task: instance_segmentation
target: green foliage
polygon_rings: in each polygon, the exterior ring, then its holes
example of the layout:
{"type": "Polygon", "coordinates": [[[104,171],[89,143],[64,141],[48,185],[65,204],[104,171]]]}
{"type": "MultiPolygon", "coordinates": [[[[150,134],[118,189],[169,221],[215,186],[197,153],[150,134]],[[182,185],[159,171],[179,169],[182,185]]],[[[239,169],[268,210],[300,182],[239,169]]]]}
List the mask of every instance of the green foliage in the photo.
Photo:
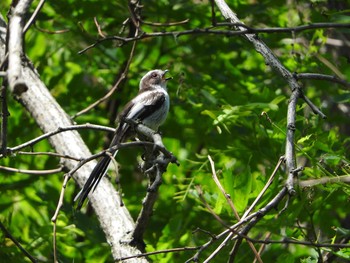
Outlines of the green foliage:
{"type": "MultiPolygon", "coordinates": [[[[274,72],[248,42],[239,36],[194,34],[143,39],[137,43],[127,79],[110,99],[84,115],[75,119],[77,123],[92,123],[113,126],[116,114],[127,101],[137,93],[139,79],[144,72],[154,68],[169,69],[174,79],[168,86],[171,99],[171,109],[167,122],[161,127],[166,147],[178,157],[181,166],[170,165],[164,177],[156,207],[145,237],[147,251],[184,247],[200,246],[211,239],[204,231],[216,235],[225,230],[200,200],[196,185],[201,187],[205,201],[229,226],[236,222],[234,214],[213,180],[208,155],[213,158],[219,179],[241,216],[255,199],[268,180],[285,148],[286,118],[290,90],[283,78],[274,72]]],[[[73,115],[101,97],[112,87],[130,55],[131,43],[118,47],[114,41],[105,41],[79,56],[79,51],[96,41],[99,37],[93,18],[96,17],[105,35],[117,35],[123,23],[130,15],[125,1],[82,1],[63,0],[46,2],[34,25],[26,35],[26,51],[48,88],[69,115],[73,115]],[[61,30],[66,32],[58,34],[48,34],[61,30]]],[[[329,117],[326,121],[313,114],[303,100],[298,101],[295,145],[298,164],[306,167],[298,180],[328,178],[349,175],[349,133],[348,116],[350,91],[335,83],[317,80],[303,80],[305,95],[329,117]]],[[[285,212],[278,215],[283,208],[284,202],[259,222],[249,233],[251,238],[264,239],[267,232],[273,240],[290,239],[323,243],[336,243],[350,235],[344,223],[349,214],[350,189],[348,184],[337,182],[298,189],[297,195],[290,200],[285,212]]],[[[0,220],[30,253],[44,262],[52,261],[52,217],[57,204],[63,179],[62,174],[48,175],[26,175],[19,173],[0,172],[0,220]]],[[[339,39],[349,34],[349,29],[326,30],[318,29],[294,33],[263,34],[259,35],[291,72],[328,74],[346,78],[350,75],[349,58],[343,50],[327,44],[328,37],[339,39]]],[[[62,209],[58,218],[57,240],[60,262],[112,262],[109,247],[93,213],[75,214],[72,199],[79,189],[70,181],[67,188],[62,209]]],[[[231,7],[246,24],[255,27],[289,27],[318,22],[348,22],[349,18],[323,1],[301,1],[281,5],[281,1],[233,1],[231,7]]],[[[207,27],[211,25],[211,11],[209,1],[143,1],[143,20],[160,23],[190,20],[185,24],[168,27],[143,26],[144,32],[182,30],[207,27]]],[[[135,150],[124,150],[119,154],[117,160],[121,165],[121,182],[126,206],[136,219],[146,192],[147,181],[137,170],[135,150]]],[[[321,254],[331,249],[299,245],[272,244],[267,246],[262,255],[264,262],[317,262],[321,254]]],[[[15,100],[9,97],[9,146],[17,145],[42,134],[32,119],[15,100]]],[[[1,165],[23,169],[43,170],[57,168],[60,161],[54,157],[17,155],[1,159],[1,165]]],[[[0,258],[10,262],[23,262],[23,256],[11,241],[1,233],[0,238],[0,258]]],[[[82,135],[92,152],[97,152],[106,146],[107,135],[94,131],[83,131],[82,135]]],[[[286,176],[283,169],[279,169],[276,178],[254,211],[268,203],[283,186],[286,176]]],[[[157,255],[149,257],[155,262],[184,262],[196,252],[190,251],[157,255]]],[[[254,256],[244,241],[236,258],[238,262],[251,262],[254,256]]],[[[232,246],[231,242],[216,258],[214,262],[227,262],[227,256],[232,246]]],[[[52,151],[48,142],[42,142],[27,151],[52,151]]],[[[332,253],[341,258],[350,259],[350,250],[344,248],[332,253]]],[[[218,245],[214,245],[200,255],[200,260],[204,260],[218,245]]],[[[10,3],[0,3],[2,15],[6,15],[10,3]]],[[[224,22],[216,9],[217,21],[224,22]]]]}

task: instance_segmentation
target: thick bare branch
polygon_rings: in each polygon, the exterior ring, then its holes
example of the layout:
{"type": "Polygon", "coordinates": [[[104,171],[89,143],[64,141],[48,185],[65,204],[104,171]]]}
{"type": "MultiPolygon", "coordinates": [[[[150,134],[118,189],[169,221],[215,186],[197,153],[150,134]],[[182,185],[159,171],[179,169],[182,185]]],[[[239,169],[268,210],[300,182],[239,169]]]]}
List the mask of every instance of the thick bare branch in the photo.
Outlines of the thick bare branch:
{"type": "MultiPolygon", "coordinates": [[[[9,71],[12,71],[9,77],[10,81],[10,91],[16,95],[19,100],[36,121],[38,125],[45,133],[57,130],[60,127],[64,127],[72,125],[72,121],[55,100],[50,93],[35,71],[30,67],[30,63],[21,56],[23,49],[22,44],[13,43],[22,38],[23,27],[14,26],[13,36],[8,43],[12,48],[12,57],[9,56],[9,71]]],[[[103,179],[94,193],[90,195],[90,200],[100,222],[102,228],[105,233],[107,241],[111,245],[112,253],[115,258],[123,256],[128,256],[140,253],[138,250],[122,242],[127,233],[133,230],[134,223],[125,206],[120,206],[118,196],[113,186],[107,179],[103,179]]],[[[91,154],[77,131],[70,131],[50,137],[50,142],[57,153],[72,156],[77,159],[81,159],[91,155],[91,154]]],[[[95,163],[91,162],[85,165],[74,175],[74,179],[82,186],[90,173],[95,163]]],[[[75,167],[76,161],[69,159],[63,159],[61,163],[69,170],[75,167]]],[[[24,25],[23,17],[19,16],[17,20],[18,24],[24,25]]],[[[23,6],[22,1],[19,1],[16,8],[23,6]]],[[[141,258],[133,262],[144,262],[141,258]]]]}

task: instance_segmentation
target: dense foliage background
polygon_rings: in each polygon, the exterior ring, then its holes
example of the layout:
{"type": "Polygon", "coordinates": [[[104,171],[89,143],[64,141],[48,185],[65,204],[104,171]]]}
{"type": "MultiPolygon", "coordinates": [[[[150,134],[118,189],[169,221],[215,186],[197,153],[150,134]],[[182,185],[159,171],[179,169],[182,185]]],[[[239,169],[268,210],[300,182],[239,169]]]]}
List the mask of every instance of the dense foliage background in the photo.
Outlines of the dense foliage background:
{"type": "MultiPolygon", "coordinates": [[[[241,215],[262,189],[285,149],[287,103],[291,92],[285,80],[271,69],[249,43],[240,36],[194,34],[148,38],[138,41],[127,76],[112,97],[91,111],[74,119],[76,123],[90,123],[113,126],[116,115],[123,105],[137,93],[139,80],[145,72],[153,68],[169,69],[174,78],[167,86],[172,101],[169,117],[161,129],[166,147],[179,159],[181,166],[169,165],[154,212],[145,236],[146,250],[151,251],[180,247],[200,246],[211,238],[205,231],[215,235],[226,229],[209,212],[199,197],[197,186],[201,187],[206,202],[229,226],[237,222],[224,197],[212,179],[208,155],[213,158],[220,180],[241,215]],[[266,112],[271,122],[266,117],[262,112],[266,112]]],[[[124,22],[130,15],[126,1],[82,1],[47,1],[25,38],[26,52],[53,95],[69,115],[73,115],[103,96],[115,83],[129,58],[131,42],[119,47],[115,41],[105,41],[79,55],[80,51],[100,38],[94,20],[95,16],[103,33],[109,36],[118,35],[124,22]]],[[[303,80],[304,93],[329,117],[325,120],[314,114],[301,99],[298,104],[296,132],[297,165],[306,167],[296,183],[311,179],[330,178],[349,175],[349,88],[329,81],[303,80]]],[[[329,183],[318,183],[311,187],[296,187],[297,193],[289,202],[285,210],[279,214],[288,200],[283,201],[277,209],[263,218],[249,233],[251,238],[264,239],[268,233],[270,239],[282,241],[286,238],[319,243],[349,243],[350,215],[349,204],[350,192],[349,183],[336,181],[329,183]]],[[[52,261],[52,224],[50,220],[56,207],[62,184],[63,173],[40,175],[0,171],[0,220],[30,253],[42,262],[52,261]]],[[[327,74],[350,80],[349,28],[339,29],[314,29],[293,33],[258,34],[291,72],[327,74]]],[[[241,20],[253,28],[291,27],[323,22],[349,23],[349,4],[344,1],[276,1],[227,1],[241,20]]],[[[60,262],[112,262],[110,250],[92,210],[82,213],[74,211],[72,200],[79,189],[71,179],[65,194],[65,202],[58,219],[58,248],[60,262]]],[[[212,21],[210,1],[179,1],[160,0],[143,2],[142,17],[145,22],[166,23],[188,20],[188,22],[171,26],[141,25],[145,32],[181,31],[211,26],[212,21]]],[[[146,192],[147,180],[138,170],[138,159],[142,150],[128,149],[120,152],[117,159],[121,167],[120,171],[123,200],[132,215],[136,217],[146,192]]],[[[331,249],[283,243],[267,245],[261,256],[265,262],[320,262],[331,249]]],[[[9,97],[9,146],[20,144],[41,134],[34,121],[13,98],[9,97]]],[[[43,155],[34,156],[17,154],[1,160],[1,165],[26,170],[45,170],[59,167],[59,158],[43,155]]],[[[2,233],[0,237],[0,257],[7,262],[24,262],[24,257],[15,245],[2,233]]],[[[91,151],[96,153],[108,145],[109,134],[92,130],[80,132],[91,151]]],[[[285,173],[281,170],[255,210],[266,205],[284,185],[285,173]]],[[[149,257],[155,262],[184,262],[194,255],[194,250],[178,253],[161,254],[149,257]]],[[[236,258],[236,262],[251,262],[255,257],[244,241],[236,258]]],[[[329,260],[350,259],[348,247],[329,254],[329,260]]],[[[231,243],[215,258],[215,262],[227,262],[231,243]]],[[[27,151],[52,151],[48,142],[42,142],[27,151]]],[[[6,17],[11,1],[1,1],[0,6],[1,14],[6,17]]],[[[204,260],[219,245],[215,243],[199,257],[204,260]]],[[[217,9],[216,20],[224,22],[217,9]]],[[[38,1],[33,1],[32,12],[38,1]]]]}

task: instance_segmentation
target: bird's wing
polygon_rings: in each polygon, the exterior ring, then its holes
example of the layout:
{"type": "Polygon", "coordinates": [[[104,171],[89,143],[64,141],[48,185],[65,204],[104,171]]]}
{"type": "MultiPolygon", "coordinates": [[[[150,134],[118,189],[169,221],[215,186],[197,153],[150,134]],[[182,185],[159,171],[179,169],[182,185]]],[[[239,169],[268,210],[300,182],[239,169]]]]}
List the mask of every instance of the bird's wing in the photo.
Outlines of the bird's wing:
{"type": "Polygon", "coordinates": [[[132,100],[133,104],[133,106],[129,109],[127,113],[124,117],[125,118],[136,120],[140,120],[141,121],[149,116],[162,106],[165,100],[165,95],[163,92],[159,91],[151,90],[153,91],[144,92],[140,94],[136,98],[132,100]]]}
{"type": "Polygon", "coordinates": [[[133,117],[128,117],[130,118],[137,119],[141,121],[145,119],[153,113],[157,111],[163,104],[165,101],[165,94],[162,92],[158,92],[152,91],[151,95],[145,98],[143,106],[141,109],[136,109],[138,110],[133,117]]]}
{"type": "Polygon", "coordinates": [[[127,104],[122,112],[119,117],[120,123],[113,139],[111,145],[114,145],[125,140],[125,137],[130,127],[131,126],[124,121],[126,119],[138,120],[142,121],[153,113],[162,106],[166,98],[163,92],[150,91],[148,92],[144,92],[140,94],[127,104]]]}

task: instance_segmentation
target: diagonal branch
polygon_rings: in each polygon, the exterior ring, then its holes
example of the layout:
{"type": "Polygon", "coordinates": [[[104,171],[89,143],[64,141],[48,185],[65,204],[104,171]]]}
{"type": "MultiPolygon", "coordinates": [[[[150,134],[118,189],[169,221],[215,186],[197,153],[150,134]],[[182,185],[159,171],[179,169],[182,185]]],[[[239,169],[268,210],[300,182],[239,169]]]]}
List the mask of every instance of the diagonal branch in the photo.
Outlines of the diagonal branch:
{"type": "MultiPolygon", "coordinates": [[[[236,219],[239,221],[241,218],[238,213],[235,207],[231,198],[226,192],[220,182],[217,176],[215,169],[215,165],[210,155],[208,155],[208,158],[211,165],[212,172],[212,176],[216,184],[220,190],[223,194],[235,215],[236,219]]],[[[255,256],[255,258],[258,262],[262,263],[263,262],[259,254],[254,245],[254,244],[249,241],[247,241],[249,245],[255,256]]]]}
{"type": "MultiPolygon", "coordinates": [[[[278,200],[281,201],[285,194],[289,193],[290,195],[295,193],[294,186],[294,178],[300,170],[296,168],[296,164],[294,152],[294,137],[295,131],[296,109],[297,101],[302,95],[302,90],[296,79],[292,73],[284,67],[282,63],[277,58],[269,47],[255,34],[246,33],[243,36],[254,45],[256,51],[264,57],[266,64],[270,66],[286,80],[292,91],[292,94],[289,102],[287,116],[287,133],[285,154],[287,178],[285,186],[287,191],[283,190],[280,193],[282,197],[278,200]]],[[[215,2],[223,16],[231,23],[242,23],[237,16],[229,7],[224,0],[215,0],[215,2]]],[[[229,261],[233,262],[239,246],[243,238],[239,238],[231,251],[229,261]]],[[[252,226],[256,224],[259,220],[258,218],[254,218],[251,222],[242,229],[241,233],[245,235],[248,233],[252,226]]],[[[235,28],[239,31],[244,31],[247,29],[243,26],[238,26],[235,28]]]]}
{"type": "MultiPolygon", "coordinates": [[[[287,132],[286,153],[285,155],[286,159],[287,173],[288,177],[286,185],[290,194],[294,193],[291,177],[294,177],[295,173],[296,166],[294,158],[294,145],[293,143],[294,139],[296,106],[297,100],[301,94],[301,88],[296,79],[290,71],[285,68],[283,64],[279,61],[270,48],[255,34],[247,34],[247,33],[243,35],[247,40],[253,44],[257,52],[261,54],[264,58],[266,64],[270,66],[286,80],[292,91],[292,96],[289,105],[287,116],[287,132]]],[[[239,23],[243,24],[238,18],[235,13],[231,10],[224,0],[215,0],[216,4],[223,16],[227,19],[232,23],[239,23]]],[[[238,30],[242,31],[247,30],[242,26],[237,26],[238,30]]]]}
{"type": "Polygon", "coordinates": [[[9,238],[21,251],[24,255],[26,257],[33,263],[37,263],[39,261],[31,255],[19,242],[16,238],[12,236],[12,235],[9,231],[3,224],[0,220],[0,228],[3,233],[5,237],[9,238]]]}
{"type": "MultiPolygon", "coordinates": [[[[10,23],[13,27],[9,26],[10,34],[8,46],[11,47],[11,53],[9,49],[9,89],[23,105],[35,120],[44,133],[55,131],[60,127],[64,127],[72,125],[72,121],[52,96],[45,85],[40,79],[35,70],[30,66],[30,62],[22,56],[23,52],[23,32],[24,18],[26,14],[27,6],[28,1],[19,0],[13,11],[16,19],[10,23]],[[16,20],[19,25],[14,25],[16,20]]],[[[119,198],[112,184],[106,179],[100,181],[98,189],[91,196],[90,200],[108,242],[111,246],[112,253],[115,258],[122,256],[128,256],[140,253],[137,249],[121,242],[125,235],[133,229],[134,223],[129,213],[125,207],[119,205],[119,198]]],[[[70,131],[63,134],[57,134],[49,139],[50,143],[58,154],[71,156],[77,159],[81,159],[91,155],[87,147],[77,131],[70,131]]],[[[95,162],[90,162],[83,166],[73,177],[82,187],[93,168],[95,162]]],[[[64,158],[62,163],[68,171],[75,167],[76,161],[64,158]]],[[[0,31],[7,30],[1,26],[5,24],[1,15],[0,31]]],[[[0,48],[4,47],[3,39],[0,37],[0,48]]],[[[137,261],[146,262],[142,258],[137,261]]]]}

